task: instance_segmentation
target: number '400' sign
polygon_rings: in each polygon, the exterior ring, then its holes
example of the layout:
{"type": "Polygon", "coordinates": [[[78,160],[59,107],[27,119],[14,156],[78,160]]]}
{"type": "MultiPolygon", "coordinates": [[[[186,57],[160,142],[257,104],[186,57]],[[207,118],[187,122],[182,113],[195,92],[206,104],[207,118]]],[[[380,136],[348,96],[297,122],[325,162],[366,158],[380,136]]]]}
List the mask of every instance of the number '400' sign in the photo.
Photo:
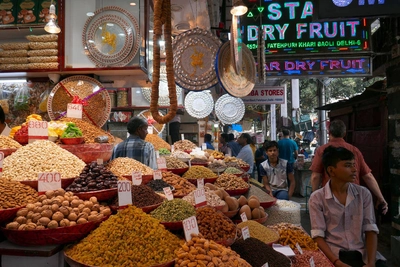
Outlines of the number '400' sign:
{"type": "Polygon", "coordinates": [[[38,192],[44,192],[50,190],[56,190],[60,188],[61,188],[61,174],[57,172],[46,172],[44,173],[39,173],[38,176],[38,192]]]}

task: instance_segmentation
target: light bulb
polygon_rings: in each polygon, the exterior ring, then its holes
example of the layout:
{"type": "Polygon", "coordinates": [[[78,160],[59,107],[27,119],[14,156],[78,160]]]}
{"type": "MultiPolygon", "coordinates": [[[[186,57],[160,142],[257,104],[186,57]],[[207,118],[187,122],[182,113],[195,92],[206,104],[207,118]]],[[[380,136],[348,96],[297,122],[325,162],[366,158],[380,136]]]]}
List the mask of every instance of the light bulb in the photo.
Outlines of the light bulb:
{"type": "Polygon", "coordinates": [[[53,33],[57,34],[61,32],[61,28],[56,24],[54,19],[50,19],[48,23],[45,25],[44,30],[49,33],[53,33]]]}

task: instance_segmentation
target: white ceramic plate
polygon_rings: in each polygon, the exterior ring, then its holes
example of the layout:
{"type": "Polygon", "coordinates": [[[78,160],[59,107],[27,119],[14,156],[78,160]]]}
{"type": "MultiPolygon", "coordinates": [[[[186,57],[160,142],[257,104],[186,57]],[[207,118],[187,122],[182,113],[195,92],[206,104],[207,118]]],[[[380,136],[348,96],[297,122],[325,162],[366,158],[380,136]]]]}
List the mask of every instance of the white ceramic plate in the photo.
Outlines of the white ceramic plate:
{"type": "Polygon", "coordinates": [[[243,101],[239,98],[233,97],[228,94],[225,94],[218,99],[215,104],[215,111],[218,118],[223,124],[234,124],[238,122],[243,118],[245,111],[245,106],[243,101]]]}
{"type": "Polygon", "coordinates": [[[202,91],[204,92],[190,92],[186,95],[185,99],[184,104],[186,110],[192,117],[200,119],[206,117],[212,112],[214,103],[212,96],[209,92],[208,92],[202,91]]]}

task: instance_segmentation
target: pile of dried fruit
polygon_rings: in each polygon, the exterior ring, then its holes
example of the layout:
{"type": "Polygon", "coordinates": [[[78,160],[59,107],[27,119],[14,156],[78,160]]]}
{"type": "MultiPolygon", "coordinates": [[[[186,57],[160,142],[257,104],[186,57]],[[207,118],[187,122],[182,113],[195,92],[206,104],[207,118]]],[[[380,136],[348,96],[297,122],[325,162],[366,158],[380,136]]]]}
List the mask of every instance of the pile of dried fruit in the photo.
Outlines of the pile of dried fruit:
{"type": "Polygon", "coordinates": [[[182,197],[187,195],[193,191],[196,190],[196,186],[194,186],[191,182],[187,181],[188,180],[177,175],[167,171],[168,172],[162,172],[162,179],[169,184],[174,187],[174,189],[173,193],[174,197],[182,197]]]}
{"type": "Polygon", "coordinates": [[[157,209],[153,210],[150,214],[155,218],[163,222],[172,222],[183,221],[183,220],[196,215],[196,211],[193,205],[181,199],[175,199],[168,201],[164,201],[157,209]]]}
{"type": "Polygon", "coordinates": [[[155,149],[155,150],[159,150],[162,148],[169,150],[171,150],[171,146],[161,138],[158,135],[154,134],[147,134],[145,141],[152,143],[155,149]]]}

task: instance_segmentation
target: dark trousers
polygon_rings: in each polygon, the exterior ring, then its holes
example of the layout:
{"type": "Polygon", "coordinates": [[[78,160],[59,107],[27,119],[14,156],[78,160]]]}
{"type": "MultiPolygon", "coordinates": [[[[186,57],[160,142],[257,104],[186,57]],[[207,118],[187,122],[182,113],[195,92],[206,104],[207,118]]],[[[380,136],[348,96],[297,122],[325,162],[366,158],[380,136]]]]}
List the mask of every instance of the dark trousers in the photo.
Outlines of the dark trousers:
{"type": "Polygon", "coordinates": [[[171,140],[172,144],[180,140],[180,123],[178,122],[171,122],[173,123],[169,123],[169,131],[171,138],[171,140]]]}
{"type": "MultiPolygon", "coordinates": [[[[339,259],[344,263],[353,267],[362,267],[365,265],[362,258],[362,254],[358,251],[346,251],[342,250],[340,251],[339,252],[339,259]]],[[[376,267],[387,267],[387,266],[385,262],[386,261],[378,260],[375,264],[376,267]]]]}

